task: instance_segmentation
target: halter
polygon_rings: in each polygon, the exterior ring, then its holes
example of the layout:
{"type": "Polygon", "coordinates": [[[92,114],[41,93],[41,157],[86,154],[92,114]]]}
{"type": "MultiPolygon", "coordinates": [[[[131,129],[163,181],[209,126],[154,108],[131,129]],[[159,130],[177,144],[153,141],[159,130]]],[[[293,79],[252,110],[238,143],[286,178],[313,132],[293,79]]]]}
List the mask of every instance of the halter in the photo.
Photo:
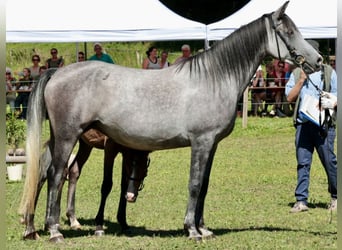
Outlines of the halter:
{"type": "MultiPolygon", "coordinates": [[[[285,38],[280,32],[277,28],[272,18],[272,15],[267,16],[270,20],[273,28],[275,32],[275,38],[277,46],[278,56],[279,60],[281,60],[279,44],[278,37],[278,35],[287,48],[293,60],[296,64],[298,66],[303,69],[303,67],[309,68],[312,71],[314,71],[310,64],[307,63],[304,56],[299,54],[297,54],[296,49],[288,44],[285,38]]],[[[312,81],[309,77],[305,70],[303,70],[306,75],[308,80],[315,88],[319,93],[321,95],[323,91],[315,84],[312,81]]]]}
{"type": "MultiPolygon", "coordinates": [[[[131,177],[130,175],[127,179],[132,181],[139,182],[140,182],[140,184],[138,188],[138,192],[139,191],[143,190],[144,186],[144,182],[143,184],[144,178],[147,176],[145,176],[141,178],[135,178],[133,175],[133,171],[131,175],[131,177]]],[[[146,169],[149,167],[150,163],[150,159],[149,157],[147,158],[146,169]]],[[[133,166],[134,164],[134,167],[140,167],[135,165],[138,163],[134,160],[132,163],[133,166]]]]}
{"type": "MultiPolygon", "coordinates": [[[[298,66],[302,66],[306,61],[304,56],[299,54],[297,54],[296,49],[288,44],[285,38],[280,32],[274,22],[272,18],[272,14],[267,17],[270,19],[272,25],[271,25],[275,32],[275,37],[277,46],[278,56],[279,60],[281,60],[279,44],[278,37],[279,36],[282,41],[285,45],[289,52],[293,60],[298,66]]],[[[310,67],[312,66],[307,65],[310,67]]]]}

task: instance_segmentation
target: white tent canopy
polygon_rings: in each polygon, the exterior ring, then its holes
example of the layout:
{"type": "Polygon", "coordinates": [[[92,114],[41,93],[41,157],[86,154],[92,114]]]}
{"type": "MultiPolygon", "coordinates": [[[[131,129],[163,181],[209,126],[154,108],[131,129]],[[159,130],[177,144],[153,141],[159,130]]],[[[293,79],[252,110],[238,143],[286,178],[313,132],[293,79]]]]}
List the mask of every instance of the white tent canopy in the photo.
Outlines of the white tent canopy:
{"type": "Polygon", "coordinates": [[[204,24],[187,19],[180,16],[170,10],[157,0],[96,0],[91,2],[78,0],[61,0],[55,1],[37,0],[33,1],[12,0],[7,1],[6,20],[6,42],[79,42],[102,41],[152,41],[200,39],[204,40],[206,37],[206,27],[204,24]]]}
{"type": "MultiPolygon", "coordinates": [[[[335,38],[337,37],[337,0],[327,0],[323,1],[315,0],[290,0],[289,4],[286,10],[286,14],[292,19],[302,34],[304,38],[314,38],[318,39],[335,38]]],[[[244,25],[260,17],[264,14],[274,11],[286,2],[283,0],[252,0],[238,11],[224,19],[207,26],[208,32],[207,40],[220,40],[227,36],[242,25],[244,25]]]]}
{"type": "MultiPolygon", "coordinates": [[[[242,25],[246,24],[258,18],[264,14],[272,12],[281,6],[286,0],[252,0],[240,10],[221,21],[208,25],[193,21],[182,17],[173,12],[157,0],[97,0],[93,2],[77,0],[61,0],[55,1],[37,0],[33,1],[11,0],[7,2],[6,23],[6,42],[62,42],[125,41],[156,41],[179,40],[220,40],[227,36],[242,25]]],[[[325,0],[324,2],[316,0],[290,0],[286,13],[291,17],[305,38],[337,38],[337,0],[325,0]]]]}

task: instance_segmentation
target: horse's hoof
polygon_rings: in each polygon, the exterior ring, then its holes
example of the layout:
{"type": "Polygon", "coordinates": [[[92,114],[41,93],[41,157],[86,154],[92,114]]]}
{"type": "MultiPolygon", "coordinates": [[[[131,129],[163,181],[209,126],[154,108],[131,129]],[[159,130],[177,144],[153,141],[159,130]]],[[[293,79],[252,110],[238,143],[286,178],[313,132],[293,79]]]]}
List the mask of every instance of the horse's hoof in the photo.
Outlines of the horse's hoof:
{"type": "Polygon", "coordinates": [[[54,243],[64,243],[64,237],[61,235],[58,236],[50,237],[49,242],[54,243]]]}
{"type": "Polygon", "coordinates": [[[70,227],[71,227],[72,230],[79,230],[83,227],[82,226],[80,223],[76,222],[75,223],[71,223],[70,227]]]}
{"type": "Polygon", "coordinates": [[[202,241],[202,236],[201,235],[191,236],[189,234],[188,239],[191,240],[198,242],[202,241]]]}
{"type": "Polygon", "coordinates": [[[100,237],[105,235],[105,231],[103,230],[95,230],[95,234],[94,232],[95,236],[96,236],[100,237]]]}
{"type": "Polygon", "coordinates": [[[75,225],[71,226],[71,229],[77,231],[77,230],[81,230],[82,226],[80,225],[75,225]]]}
{"type": "Polygon", "coordinates": [[[215,238],[215,236],[213,232],[204,227],[200,227],[199,230],[202,236],[202,238],[211,239],[211,238],[215,238]]]}
{"type": "Polygon", "coordinates": [[[34,232],[30,233],[26,235],[23,236],[23,239],[26,240],[39,240],[40,238],[38,233],[37,232],[34,232]]]}

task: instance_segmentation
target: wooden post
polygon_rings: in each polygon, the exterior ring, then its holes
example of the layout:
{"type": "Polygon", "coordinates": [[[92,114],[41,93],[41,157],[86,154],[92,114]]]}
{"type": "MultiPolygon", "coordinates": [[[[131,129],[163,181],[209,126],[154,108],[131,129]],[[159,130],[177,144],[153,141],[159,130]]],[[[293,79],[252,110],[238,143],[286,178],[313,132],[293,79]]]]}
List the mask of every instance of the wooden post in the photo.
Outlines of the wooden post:
{"type": "Polygon", "coordinates": [[[247,128],[247,124],[248,110],[248,97],[249,87],[247,87],[244,92],[243,95],[243,104],[242,121],[242,126],[243,128],[247,128]]]}

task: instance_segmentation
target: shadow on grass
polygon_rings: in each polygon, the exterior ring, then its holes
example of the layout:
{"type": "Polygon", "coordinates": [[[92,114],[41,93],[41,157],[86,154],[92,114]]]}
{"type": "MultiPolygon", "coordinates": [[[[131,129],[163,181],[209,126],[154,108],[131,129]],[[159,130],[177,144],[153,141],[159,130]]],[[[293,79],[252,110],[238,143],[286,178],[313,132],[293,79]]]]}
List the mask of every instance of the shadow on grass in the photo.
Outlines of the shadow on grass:
{"type": "MultiPolygon", "coordinates": [[[[159,229],[153,230],[142,227],[131,226],[127,232],[122,232],[119,224],[115,222],[105,221],[106,228],[105,231],[105,235],[132,237],[141,236],[166,238],[171,237],[187,237],[187,233],[183,229],[169,230],[161,230],[159,229]]],[[[224,235],[231,233],[250,232],[256,231],[275,232],[303,232],[308,233],[314,235],[320,235],[325,236],[337,234],[337,232],[325,232],[325,233],[317,231],[318,232],[282,227],[277,227],[263,226],[261,227],[255,226],[244,228],[237,228],[233,229],[225,228],[218,228],[214,229],[208,228],[213,232],[215,236],[219,236],[224,235]]],[[[65,228],[60,232],[67,238],[74,238],[88,236],[94,236],[94,230],[95,228],[93,219],[79,219],[79,222],[83,225],[83,229],[78,230],[66,229],[65,228]],[[87,228],[92,227],[89,229],[87,228]]],[[[48,232],[44,231],[40,231],[39,234],[48,234],[48,232]]]]}
{"type": "MultiPolygon", "coordinates": [[[[328,204],[323,202],[315,202],[317,203],[308,202],[308,207],[313,209],[316,208],[326,209],[328,208],[328,204]]],[[[290,207],[294,207],[292,206],[296,203],[293,202],[292,203],[288,203],[289,208],[290,207]]]]}

